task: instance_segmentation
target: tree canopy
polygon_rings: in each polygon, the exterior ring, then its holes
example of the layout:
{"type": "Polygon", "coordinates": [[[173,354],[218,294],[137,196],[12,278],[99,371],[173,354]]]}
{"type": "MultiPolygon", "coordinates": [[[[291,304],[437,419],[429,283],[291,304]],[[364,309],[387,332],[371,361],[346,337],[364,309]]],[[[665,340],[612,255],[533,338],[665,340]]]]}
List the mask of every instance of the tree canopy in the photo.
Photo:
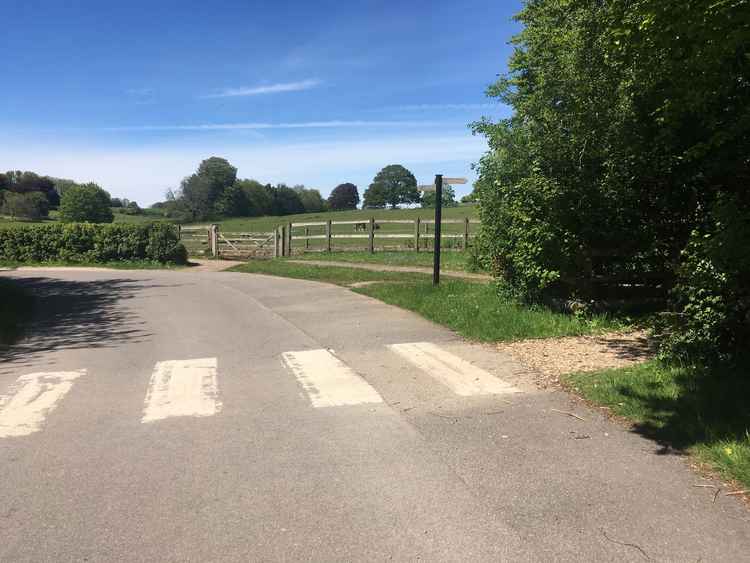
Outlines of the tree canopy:
{"type": "Polygon", "coordinates": [[[360,201],[359,193],[357,186],[351,183],[343,183],[334,188],[328,198],[328,206],[332,211],[349,210],[356,209],[360,201]]]}
{"type": "Polygon", "coordinates": [[[377,174],[364,194],[364,207],[375,208],[380,208],[390,205],[393,209],[402,204],[410,204],[419,203],[421,199],[416,179],[410,171],[401,165],[395,164],[386,166],[377,174]]]}
{"type": "Polygon", "coordinates": [[[110,223],[115,219],[110,208],[110,194],[94,183],[89,183],[67,189],[61,199],[60,210],[60,220],[64,222],[110,223]]]}
{"type": "Polygon", "coordinates": [[[516,18],[525,26],[515,41],[508,72],[489,89],[489,95],[513,107],[513,117],[499,122],[480,121],[474,129],[487,137],[490,151],[481,159],[476,189],[482,222],[480,245],[483,258],[520,295],[530,299],[549,294],[588,298],[593,287],[585,281],[598,257],[608,253],[615,257],[597,273],[614,278],[636,273],[664,280],[665,291],[677,279],[676,305],[684,319],[697,319],[689,331],[694,342],[735,342],[750,335],[747,324],[723,321],[750,317],[748,271],[741,268],[749,205],[750,153],[750,58],[747,54],[750,20],[747,0],[685,2],[674,0],[531,0],[516,18]],[[692,274],[700,261],[711,266],[713,273],[700,280],[692,274]],[[697,318],[719,318],[710,330],[697,318]],[[704,242],[725,236],[724,244],[704,242]]]}

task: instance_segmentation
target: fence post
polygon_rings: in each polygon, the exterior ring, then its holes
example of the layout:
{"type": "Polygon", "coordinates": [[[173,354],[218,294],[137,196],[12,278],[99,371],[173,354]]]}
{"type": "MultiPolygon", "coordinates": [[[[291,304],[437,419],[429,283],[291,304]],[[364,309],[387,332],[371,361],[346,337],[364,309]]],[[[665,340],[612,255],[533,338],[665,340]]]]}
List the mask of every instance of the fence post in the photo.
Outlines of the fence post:
{"type": "Polygon", "coordinates": [[[421,220],[418,216],[415,220],[414,246],[416,252],[420,252],[420,226],[421,220]]]}
{"type": "Polygon", "coordinates": [[[326,244],[327,252],[331,253],[332,249],[332,221],[328,220],[326,224],[326,244]]]}
{"type": "Polygon", "coordinates": [[[288,223],[288,235],[287,252],[287,256],[291,257],[292,255],[292,224],[293,226],[292,222],[288,223]]]}
{"type": "Polygon", "coordinates": [[[305,235],[305,249],[306,251],[309,250],[309,227],[305,227],[304,233],[305,235]]]}
{"type": "Polygon", "coordinates": [[[375,221],[374,217],[371,217],[369,223],[369,252],[373,255],[375,247],[374,241],[375,231],[375,221]]]}
{"type": "Polygon", "coordinates": [[[463,242],[464,240],[463,249],[465,252],[468,248],[469,240],[469,236],[470,222],[469,217],[465,217],[464,228],[464,235],[463,242]]]}
{"type": "Polygon", "coordinates": [[[218,236],[218,225],[212,223],[209,228],[209,244],[212,257],[219,259],[218,236]]]}
{"type": "Polygon", "coordinates": [[[280,227],[281,231],[281,256],[284,257],[287,255],[287,241],[286,226],[283,225],[280,227]]]}
{"type": "Polygon", "coordinates": [[[273,233],[274,241],[273,252],[273,256],[274,258],[278,258],[278,247],[279,245],[278,226],[274,229],[273,233]]]}

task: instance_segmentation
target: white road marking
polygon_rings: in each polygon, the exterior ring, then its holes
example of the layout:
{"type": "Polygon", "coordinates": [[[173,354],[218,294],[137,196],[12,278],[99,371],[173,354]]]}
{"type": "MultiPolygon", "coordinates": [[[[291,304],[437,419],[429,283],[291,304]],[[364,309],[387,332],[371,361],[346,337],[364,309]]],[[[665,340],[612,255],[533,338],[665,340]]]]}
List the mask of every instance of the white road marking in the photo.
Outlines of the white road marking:
{"type": "Polygon", "coordinates": [[[142,423],[180,416],[202,417],[211,416],[220,411],[222,405],[218,398],[217,369],[217,358],[205,358],[203,359],[183,360],[158,362],[155,366],[146,397],[142,423]]]}
{"type": "Polygon", "coordinates": [[[76,379],[86,374],[86,369],[67,372],[53,372],[33,373],[19,377],[11,390],[11,394],[0,397],[0,438],[24,436],[40,431],[46,418],[55,408],[72,387],[76,379]]]}
{"type": "Polygon", "coordinates": [[[519,389],[461,358],[445,351],[433,343],[405,343],[388,346],[393,351],[421,370],[432,376],[451,389],[456,395],[465,396],[520,393],[519,389]]]}
{"type": "Polygon", "coordinates": [[[302,385],[314,408],[365,404],[370,403],[382,403],[383,399],[376,390],[372,387],[354,371],[329,351],[324,349],[310,351],[288,352],[282,354],[283,360],[302,385]]]}

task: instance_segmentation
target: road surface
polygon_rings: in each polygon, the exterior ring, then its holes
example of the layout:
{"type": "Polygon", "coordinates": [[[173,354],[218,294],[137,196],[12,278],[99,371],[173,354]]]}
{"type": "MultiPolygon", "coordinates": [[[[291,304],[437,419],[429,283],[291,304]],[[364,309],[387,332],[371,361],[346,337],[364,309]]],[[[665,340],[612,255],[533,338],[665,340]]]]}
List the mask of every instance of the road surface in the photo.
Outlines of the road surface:
{"type": "Polygon", "coordinates": [[[738,561],[750,559],[750,517],[741,500],[722,496],[713,504],[713,492],[682,458],[576,404],[564,393],[538,390],[519,366],[485,347],[464,343],[455,335],[412,314],[331,285],[235,273],[60,271],[38,270],[0,274],[17,278],[42,297],[31,337],[1,355],[0,374],[0,561],[738,561]]]}

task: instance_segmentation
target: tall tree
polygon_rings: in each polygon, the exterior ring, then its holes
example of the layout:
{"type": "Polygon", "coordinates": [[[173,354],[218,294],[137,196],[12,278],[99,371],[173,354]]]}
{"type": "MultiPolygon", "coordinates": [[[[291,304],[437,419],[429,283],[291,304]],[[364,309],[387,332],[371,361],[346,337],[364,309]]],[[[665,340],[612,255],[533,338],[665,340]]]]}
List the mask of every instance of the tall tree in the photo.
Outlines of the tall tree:
{"type": "Polygon", "coordinates": [[[315,213],[323,211],[325,207],[325,202],[320,194],[319,190],[306,188],[301,185],[293,187],[298,194],[306,212],[309,213],[315,213]]]}
{"type": "Polygon", "coordinates": [[[360,201],[360,199],[357,186],[351,183],[343,183],[334,188],[328,198],[328,206],[332,211],[349,210],[356,209],[360,201]]]}
{"type": "MultiPolygon", "coordinates": [[[[446,183],[442,188],[442,207],[456,207],[458,204],[455,198],[455,192],[452,186],[446,183]]],[[[436,204],[437,199],[435,191],[427,191],[422,196],[422,208],[434,208],[436,204]]]]}
{"type": "Polygon", "coordinates": [[[364,194],[366,207],[378,207],[384,198],[386,204],[394,208],[402,204],[420,203],[420,197],[416,179],[410,171],[401,165],[387,165],[377,174],[364,194]],[[368,197],[370,191],[374,192],[368,197]]]}
{"type": "Polygon", "coordinates": [[[111,223],[114,217],[110,208],[111,195],[94,183],[88,183],[68,189],[62,198],[60,206],[60,221],[67,222],[111,223]]]}

